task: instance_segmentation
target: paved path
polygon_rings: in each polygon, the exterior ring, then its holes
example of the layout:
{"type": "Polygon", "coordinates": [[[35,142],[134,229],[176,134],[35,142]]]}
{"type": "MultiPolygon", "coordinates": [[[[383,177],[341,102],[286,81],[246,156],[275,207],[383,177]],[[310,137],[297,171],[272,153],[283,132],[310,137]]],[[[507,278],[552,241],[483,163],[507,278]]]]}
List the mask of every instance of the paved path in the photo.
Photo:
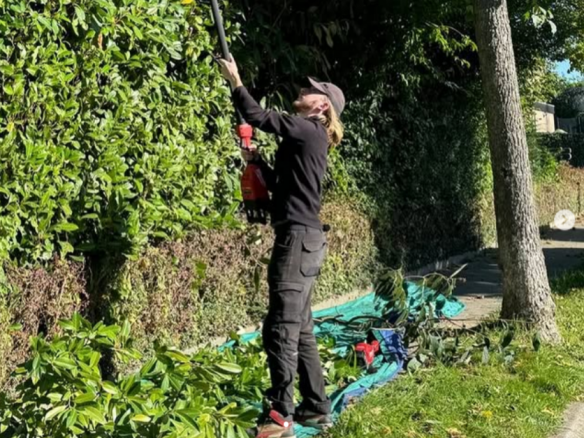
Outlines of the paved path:
{"type": "MultiPolygon", "coordinates": [[[[500,310],[502,300],[501,273],[497,263],[497,249],[488,249],[468,261],[468,265],[459,276],[464,282],[457,285],[455,295],[467,305],[466,310],[454,320],[467,326],[475,326],[486,316],[500,310]]],[[[576,267],[584,262],[584,219],[580,218],[576,224],[576,228],[570,231],[562,231],[554,229],[543,231],[541,240],[547,267],[550,278],[558,275],[565,271],[576,267]]],[[[458,267],[454,266],[443,272],[447,274],[455,271],[458,267]]]]}
{"type": "Polygon", "coordinates": [[[552,437],[554,438],[584,438],[584,403],[572,403],[564,414],[564,422],[557,434],[552,437]]]}

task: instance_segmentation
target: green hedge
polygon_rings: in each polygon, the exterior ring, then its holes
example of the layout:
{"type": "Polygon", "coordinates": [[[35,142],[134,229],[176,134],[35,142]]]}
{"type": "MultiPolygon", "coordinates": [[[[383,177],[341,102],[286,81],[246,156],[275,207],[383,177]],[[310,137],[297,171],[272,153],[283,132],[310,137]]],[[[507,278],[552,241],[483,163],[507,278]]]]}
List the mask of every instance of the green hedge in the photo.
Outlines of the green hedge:
{"type": "MultiPolygon", "coordinates": [[[[273,237],[268,227],[255,227],[246,231],[233,229],[213,230],[190,234],[184,239],[149,248],[134,261],[123,258],[103,258],[99,265],[88,266],[75,262],[58,262],[49,269],[7,266],[0,284],[0,376],[0,383],[5,380],[9,371],[27,356],[28,348],[27,338],[41,333],[58,333],[57,319],[70,317],[75,311],[82,311],[93,320],[104,319],[112,324],[128,319],[132,324],[137,347],[147,354],[152,351],[154,340],[160,340],[184,348],[203,343],[216,336],[225,336],[231,331],[260,322],[267,310],[267,290],[264,258],[268,256],[273,237]],[[9,327],[21,322],[24,326],[13,333],[9,327]]],[[[315,292],[315,303],[369,286],[376,267],[376,250],[368,219],[348,202],[325,205],[323,219],[333,227],[328,235],[329,253],[315,292]]]]}
{"type": "Polygon", "coordinates": [[[485,127],[479,102],[474,96],[436,84],[432,88],[417,92],[383,84],[377,90],[350,104],[347,113],[347,144],[341,151],[349,192],[362,199],[372,220],[374,233],[383,263],[389,266],[411,268],[482,246],[478,200],[482,193],[491,189],[489,175],[490,167],[485,127]]]}
{"type": "MultiPolygon", "coordinates": [[[[273,240],[272,230],[267,227],[258,227],[243,231],[232,230],[208,231],[194,235],[183,241],[165,244],[158,248],[151,248],[135,261],[127,261],[120,267],[115,267],[113,278],[105,278],[99,289],[104,292],[104,303],[109,311],[105,318],[107,322],[118,323],[128,319],[132,324],[139,350],[149,352],[155,339],[185,348],[204,343],[218,336],[223,336],[231,331],[251,326],[261,321],[266,313],[268,296],[265,263],[269,257],[273,240]]],[[[328,235],[329,249],[325,265],[315,291],[315,303],[370,286],[376,266],[376,252],[370,227],[367,218],[347,205],[327,204],[322,217],[333,228],[328,235]]]]}
{"type": "Polygon", "coordinates": [[[233,157],[239,152],[231,139],[231,123],[227,113],[231,107],[228,91],[209,55],[215,48],[207,28],[211,25],[209,9],[199,2],[86,0],[58,2],[7,0],[0,3],[0,211],[0,257],[29,262],[50,260],[55,252],[65,256],[75,250],[129,252],[149,241],[182,235],[187,228],[212,226],[232,219],[238,197],[233,157]]]}
{"type": "Polygon", "coordinates": [[[30,336],[35,336],[41,332],[51,336],[59,331],[57,323],[61,319],[71,317],[73,313],[86,310],[88,304],[86,288],[86,272],[83,263],[56,260],[49,268],[23,268],[7,263],[0,271],[0,382],[4,383],[14,368],[28,357],[30,336]]]}

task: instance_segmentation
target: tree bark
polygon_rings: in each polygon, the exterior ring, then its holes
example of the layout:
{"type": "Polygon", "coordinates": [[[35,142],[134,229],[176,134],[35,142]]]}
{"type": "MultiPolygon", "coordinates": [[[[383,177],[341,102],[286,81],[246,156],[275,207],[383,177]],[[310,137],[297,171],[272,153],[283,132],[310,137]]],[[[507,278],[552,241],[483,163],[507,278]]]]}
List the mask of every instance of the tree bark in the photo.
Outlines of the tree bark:
{"type": "Polygon", "coordinates": [[[555,305],[552,299],[543,252],[541,248],[526,135],[521,108],[518,81],[506,0],[474,0],[476,32],[488,126],[489,140],[494,181],[495,210],[499,249],[499,262],[503,275],[503,297],[502,318],[524,320],[534,325],[543,339],[549,342],[559,342],[561,338],[555,320],[555,305]]]}

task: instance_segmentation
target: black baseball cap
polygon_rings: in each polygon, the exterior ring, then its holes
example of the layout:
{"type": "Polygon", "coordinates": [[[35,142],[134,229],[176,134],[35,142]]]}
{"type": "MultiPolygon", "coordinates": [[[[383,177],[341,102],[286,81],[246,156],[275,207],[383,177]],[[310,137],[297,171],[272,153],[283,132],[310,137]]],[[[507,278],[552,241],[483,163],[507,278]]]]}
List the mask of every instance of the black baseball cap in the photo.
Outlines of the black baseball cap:
{"type": "Polygon", "coordinates": [[[344,109],[345,105],[345,97],[341,89],[335,85],[331,83],[325,82],[320,82],[315,79],[309,76],[307,79],[308,84],[327,96],[330,100],[337,114],[340,115],[344,109]]]}

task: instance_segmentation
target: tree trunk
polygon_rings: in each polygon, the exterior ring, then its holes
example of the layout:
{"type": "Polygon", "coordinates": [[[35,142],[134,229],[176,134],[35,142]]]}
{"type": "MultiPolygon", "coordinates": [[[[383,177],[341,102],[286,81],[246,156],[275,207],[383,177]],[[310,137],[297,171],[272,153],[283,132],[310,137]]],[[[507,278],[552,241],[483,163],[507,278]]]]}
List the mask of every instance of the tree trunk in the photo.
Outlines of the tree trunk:
{"type": "Polygon", "coordinates": [[[511,30],[506,0],[474,0],[476,30],[487,119],[494,183],[495,210],[499,249],[499,262],[503,275],[503,296],[502,319],[521,319],[533,324],[540,332],[542,338],[549,342],[560,342],[560,337],[555,320],[555,305],[552,299],[543,253],[541,249],[526,135],[522,114],[515,60],[512,43],[511,30]]]}

